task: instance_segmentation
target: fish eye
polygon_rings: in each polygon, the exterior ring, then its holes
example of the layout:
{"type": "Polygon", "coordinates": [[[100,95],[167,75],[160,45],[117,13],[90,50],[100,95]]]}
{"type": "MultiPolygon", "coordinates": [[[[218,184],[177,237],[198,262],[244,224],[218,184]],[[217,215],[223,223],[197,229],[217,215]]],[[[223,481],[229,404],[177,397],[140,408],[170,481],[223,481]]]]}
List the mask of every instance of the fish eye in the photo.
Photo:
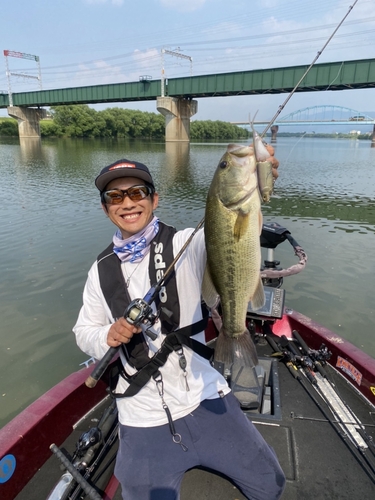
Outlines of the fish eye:
{"type": "Polygon", "coordinates": [[[222,168],[223,169],[227,167],[227,163],[226,161],[222,161],[219,165],[221,169],[222,168]]]}

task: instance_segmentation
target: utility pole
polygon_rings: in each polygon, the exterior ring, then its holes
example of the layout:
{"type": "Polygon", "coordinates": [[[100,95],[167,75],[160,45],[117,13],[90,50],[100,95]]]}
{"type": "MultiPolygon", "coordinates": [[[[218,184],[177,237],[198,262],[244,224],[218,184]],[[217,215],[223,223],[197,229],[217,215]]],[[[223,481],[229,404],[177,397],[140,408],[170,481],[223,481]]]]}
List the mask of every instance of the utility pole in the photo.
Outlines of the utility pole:
{"type": "Polygon", "coordinates": [[[192,67],[193,61],[191,57],[180,53],[180,52],[168,50],[163,48],[161,51],[162,68],[161,75],[161,97],[165,97],[165,83],[164,62],[164,54],[170,55],[173,56],[184,59],[188,59],[190,62],[190,76],[192,76],[192,67]]]}
{"type": "Polygon", "coordinates": [[[41,91],[42,89],[41,70],[39,57],[34,55],[13,51],[7,50],[3,51],[5,57],[6,63],[6,74],[8,83],[8,87],[9,105],[13,107],[13,102],[11,84],[11,76],[14,76],[26,78],[37,79],[39,82],[39,87],[41,91]],[[35,76],[22,73],[14,73],[9,70],[8,57],[14,57],[24,59],[33,60],[37,63],[38,69],[38,76],[35,76]]]}

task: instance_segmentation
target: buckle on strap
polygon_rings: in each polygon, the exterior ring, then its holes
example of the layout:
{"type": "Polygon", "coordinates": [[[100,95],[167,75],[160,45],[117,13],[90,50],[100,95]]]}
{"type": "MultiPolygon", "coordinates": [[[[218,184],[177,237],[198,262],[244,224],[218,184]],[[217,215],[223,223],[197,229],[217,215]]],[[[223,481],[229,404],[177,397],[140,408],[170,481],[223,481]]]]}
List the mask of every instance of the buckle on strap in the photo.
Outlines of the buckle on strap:
{"type": "Polygon", "coordinates": [[[207,322],[207,318],[204,318],[198,322],[171,333],[167,334],[160,348],[148,362],[133,375],[124,379],[130,384],[124,393],[117,393],[111,392],[111,395],[116,398],[130,397],[136,395],[159,370],[159,368],[165,364],[168,358],[170,353],[176,350],[181,349],[182,345],[186,345],[199,355],[209,360],[212,358],[213,350],[207,346],[191,338],[191,336],[203,331],[207,322]]]}

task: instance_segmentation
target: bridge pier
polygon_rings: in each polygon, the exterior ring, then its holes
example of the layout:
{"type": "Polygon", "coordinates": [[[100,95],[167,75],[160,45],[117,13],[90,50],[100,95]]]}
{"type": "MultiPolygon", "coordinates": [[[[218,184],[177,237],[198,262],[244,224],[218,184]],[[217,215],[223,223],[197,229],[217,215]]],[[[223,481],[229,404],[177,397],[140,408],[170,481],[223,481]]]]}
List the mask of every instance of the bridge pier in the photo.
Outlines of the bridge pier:
{"type": "Polygon", "coordinates": [[[197,113],[198,107],[198,103],[196,100],[168,97],[157,97],[157,109],[165,118],[165,138],[166,142],[171,141],[181,141],[190,142],[190,117],[197,113]]]}
{"type": "Polygon", "coordinates": [[[18,120],[18,125],[19,135],[20,139],[25,138],[40,138],[40,127],[39,123],[41,119],[45,118],[47,114],[47,110],[40,108],[32,108],[12,106],[8,106],[7,109],[8,115],[18,120]]]}
{"type": "Polygon", "coordinates": [[[277,140],[277,133],[279,129],[279,127],[278,125],[274,125],[272,126],[271,127],[271,142],[276,142],[277,140]]]}

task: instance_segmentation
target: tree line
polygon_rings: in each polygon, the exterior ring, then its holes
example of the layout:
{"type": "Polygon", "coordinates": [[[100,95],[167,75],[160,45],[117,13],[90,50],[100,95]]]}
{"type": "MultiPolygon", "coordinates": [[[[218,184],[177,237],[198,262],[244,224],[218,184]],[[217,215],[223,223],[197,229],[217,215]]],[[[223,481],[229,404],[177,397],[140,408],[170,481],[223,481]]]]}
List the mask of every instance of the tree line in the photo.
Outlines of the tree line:
{"type": "MultiPolygon", "coordinates": [[[[142,138],[165,139],[165,117],[158,113],[148,112],[118,108],[109,108],[101,111],[97,111],[87,105],[68,105],[50,107],[51,118],[40,122],[41,137],[46,137],[97,138],[101,137],[112,138],[142,138]]],[[[196,120],[191,122],[190,129],[190,139],[195,140],[221,139],[225,140],[240,139],[247,139],[250,135],[248,130],[226,122],[206,120],[202,121],[196,120]]],[[[5,119],[0,122],[0,135],[18,136],[18,128],[17,121],[13,119],[5,119]]]]}

